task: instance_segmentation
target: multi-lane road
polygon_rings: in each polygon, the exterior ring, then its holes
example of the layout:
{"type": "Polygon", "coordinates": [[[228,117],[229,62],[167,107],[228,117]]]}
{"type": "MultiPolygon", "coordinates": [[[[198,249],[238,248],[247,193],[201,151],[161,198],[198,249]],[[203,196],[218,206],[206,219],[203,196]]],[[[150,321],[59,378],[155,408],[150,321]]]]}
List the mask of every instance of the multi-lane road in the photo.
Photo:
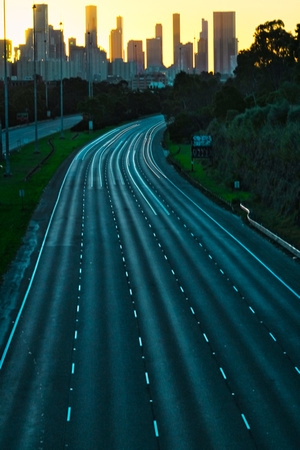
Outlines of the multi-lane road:
{"type": "MultiPolygon", "coordinates": [[[[12,150],[19,149],[23,146],[35,140],[35,125],[31,123],[30,124],[16,127],[9,128],[9,147],[10,151],[12,150]]],[[[57,119],[53,119],[38,122],[37,127],[38,133],[38,139],[42,138],[61,131],[61,118],[57,119]]],[[[65,116],[63,119],[63,130],[71,128],[75,125],[82,120],[82,116],[78,114],[71,116],[65,116]]],[[[6,150],[6,142],[5,131],[3,128],[2,133],[2,144],[3,146],[2,150],[4,154],[6,150]]],[[[0,136],[1,139],[1,133],[0,136]]]]}
{"type": "Polygon", "coordinates": [[[183,179],[167,164],[160,140],[165,125],[162,116],[157,116],[117,128],[79,151],[70,165],[62,184],[24,296],[13,311],[3,316],[13,318],[1,345],[0,380],[0,449],[167,449],[300,449],[300,279],[299,263],[272,245],[242,223],[240,219],[212,203],[183,179]]]}

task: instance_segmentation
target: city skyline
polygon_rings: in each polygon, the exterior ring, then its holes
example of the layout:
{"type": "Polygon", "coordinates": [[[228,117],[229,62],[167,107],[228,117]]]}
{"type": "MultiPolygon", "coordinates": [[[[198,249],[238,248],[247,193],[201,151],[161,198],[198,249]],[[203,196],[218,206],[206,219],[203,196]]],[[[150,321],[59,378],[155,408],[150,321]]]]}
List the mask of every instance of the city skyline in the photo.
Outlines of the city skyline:
{"type": "MultiPolygon", "coordinates": [[[[76,37],[78,45],[84,45],[85,35],[85,7],[89,5],[97,5],[98,31],[98,44],[106,50],[109,56],[109,34],[115,27],[116,16],[123,16],[123,43],[125,51],[129,40],[142,40],[144,49],[146,48],[146,39],[152,38],[155,25],[161,22],[163,29],[163,61],[166,66],[170,66],[173,62],[173,44],[172,15],[176,13],[180,14],[181,40],[183,44],[190,42],[196,44],[200,34],[202,17],[208,21],[209,45],[209,70],[213,70],[213,11],[236,11],[236,35],[239,41],[238,50],[249,48],[253,41],[253,36],[256,26],[267,21],[280,18],[284,21],[286,30],[294,33],[297,22],[297,16],[300,12],[299,0],[287,0],[284,8],[279,0],[271,2],[258,3],[258,0],[253,0],[250,6],[242,5],[237,1],[216,0],[208,5],[201,5],[193,0],[187,0],[182,7],[182,2],[174,1],[171,6],[161,4],[157,0],[153,0],[151,7],[144,14],[140,14],[141,6],[134,0],[130,0],[125,4],[117,1],[112,5],[107,5],[96,2],[78,2],[78,7],[74,1],[66,0],[62,2],[55,0],[50,0],[46,2],[49,6],[49,23],[55,28],[59,28],[58,24],[63,21],[65,41],[72,37],[76,37]]],[[[6,38],[12,40],[13,48],[25,42],[25,30],[32,27],[32,2],[16,0],[6,2],[6,38]],[[18,11],[17,17],[14,11],[18,11]]],[[[0,30],[0,38],[3,38],[3,18],[1,13],[0,30]]]]}

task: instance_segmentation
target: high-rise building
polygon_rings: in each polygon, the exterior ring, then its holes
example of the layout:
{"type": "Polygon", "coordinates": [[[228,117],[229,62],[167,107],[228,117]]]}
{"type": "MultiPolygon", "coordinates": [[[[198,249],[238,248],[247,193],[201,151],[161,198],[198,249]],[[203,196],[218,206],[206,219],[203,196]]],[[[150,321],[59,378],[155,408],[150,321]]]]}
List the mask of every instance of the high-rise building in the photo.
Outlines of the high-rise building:
{"type": "Polygon", "coordinates": [[[7,60],[11,60],[12,56],[12,41],[7,39],[6,40],[2,39],[0,41],[0,61],[3,60],[4,60],[4,46],[6,42],[6,58],[7,60]]]}
{"type": "Polygon", "coordinates": [[[141,74],[144,70],[145,62],[145,57],[143,49],[143,41],[141,40],[130,40],[127,45],[127,61],[136,63],[136,72],[137,74],[141,74]]]}
{"type": "Polygon", "coordinates": [[[214,73],[221,73],[221,75],[228,76],[232,75],[236,65],[238,48],[236,34],[236,12],[214,12],[213,15],[214,37],[214,73]]]}
{"type": "Polygon", "coordinates": [[[178,69],[179,65],[179,58],[180,38],[180,14],[174,12],[173,17],[173,62],[174,64],[178,69]]]}
{"type": "Polygon", "coordinates": [[[85,46],[87,47],[88,45],[93,48],[97,48],[98,44],[97,43],[97,6],[91,5],[85,7],[86,30],[85,35],[85,46]]]}
{"type": "Polygon", "coordinates": [[[196,73],[208,72],[208,21],[202,18],[202,30],[200,33],[200,38],[198,42],[198,46],[196,55],[195,56],[195,65],[196,73]]]}
{"type": "Polygon", "coordinates": [[[159,38],[148,38],[150,39],[146,39],[146,45],[147,69],[152,68],[152,69],[157,68],[161,68],[162,64],[161,59],[161,42],[159,38]]]}
{"type": "Polygon", "coordinates": [[[155,29],[155,38],[159,40],[160,42],[160,53],[159,57],[160,61],[160,65],[163,66],[163,29],[162,24],[156,24],[155,29]]]}
{"type": "Polygon", "coordinates": [[[49,34],[48,11],[48,4],[36,4],[33,10],[34,17],[35,39],[35,56],[37,61],[47,60],[49,51],[49,34]]]}
{"type": "Polygon", "coordinates": [[[192,74],[193,72],[193,42],[189,42],[185,44],[180,44],[179,49],[179,67],[180,71],[183,71],[192,74]]]}
{"type": "Polygon", "coordinates": [[[110,60],[111,62],[117,59],[124,59],[123,42],[123,18],[119,15],[116,20],[117,20],[117,28],[113,30],[111,30],[109,42],[110,48],[110,60]]]}
{"type": "Polygon", "coordinates": [[[155,38],[146,39],[147,66],[148,70],[151,66],[152,70],[154,68],[159,69],[163,67],[162,48],[162,25],[160,24],[156,24],[155,29],[155,38]]]}

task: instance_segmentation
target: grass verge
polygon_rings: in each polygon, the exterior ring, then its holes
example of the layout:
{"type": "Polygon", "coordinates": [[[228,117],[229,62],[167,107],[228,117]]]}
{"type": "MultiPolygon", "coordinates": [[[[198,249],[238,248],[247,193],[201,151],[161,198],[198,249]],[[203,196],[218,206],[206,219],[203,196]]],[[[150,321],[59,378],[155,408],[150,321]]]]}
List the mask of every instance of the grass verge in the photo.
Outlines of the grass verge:
{"type": "Polygon", "coordinates": [[[275,211],[257,200],[251,192],[240,190],[235,190],[234,186],[230,187],[223,182],[220,174],[211,171],[208,164],[205,160],[194,160],[193,169],[191,162],[191,149],[190,145],[180,145],[167,141],[166,145],[170,153],[169,157],[172,163],[187,177],[196,184],[211,197],[215,200],[225,204],[229,207],[236,213],[245,218],[246,216],[239,206],[240,202],[244,204],[250,209],[252,218],[277,235],[288,242],[296,248],[300,249],[300,227],[296,225],[292,217],[288,218],[282,217],[275,211]]]}
{"type": "Polygon", "coordinates": [[[4,166],[0,173],[0,215],[1,219],[0,248],[0,285],[4,274],[19,248],[29,223],[31,217],[39,201],[40,196],[57,169],[69,155],[89,141],[104,133],[107,129],[90,134],[87,132],[75,133],[71,131],[65,131],[64,135],[65,139],[60,139],[60,133],[51,136],[52,147],[49,142],[50,137],[39,140],[38,147],[39,153],[35,153],[35,149],[34,142],[23,147],[20,151],[12,152],[10,156],[10,163],[12,176],[8,177],[3,176],[5,173],[5,160],[4,166]],[[20,197],[20,191],[24,193],[24,197],[20,197]]]}

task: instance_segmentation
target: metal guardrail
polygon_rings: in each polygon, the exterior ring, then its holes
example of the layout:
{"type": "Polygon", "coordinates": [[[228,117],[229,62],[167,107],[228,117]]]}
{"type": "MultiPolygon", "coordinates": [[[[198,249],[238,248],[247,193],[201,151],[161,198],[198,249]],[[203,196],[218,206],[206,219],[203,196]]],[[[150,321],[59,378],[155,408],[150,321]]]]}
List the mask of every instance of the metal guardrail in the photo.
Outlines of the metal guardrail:
{"type": "Polygon", "coordinates": [[[250,217],[250,210],[240,203],[240,208],[246,212],[247,214],[247,218],[250,223],[261,232],[286,249],[297,257],[300,258],[300,250],[299,250],[281,238],[252,219],[250,217]]]}

